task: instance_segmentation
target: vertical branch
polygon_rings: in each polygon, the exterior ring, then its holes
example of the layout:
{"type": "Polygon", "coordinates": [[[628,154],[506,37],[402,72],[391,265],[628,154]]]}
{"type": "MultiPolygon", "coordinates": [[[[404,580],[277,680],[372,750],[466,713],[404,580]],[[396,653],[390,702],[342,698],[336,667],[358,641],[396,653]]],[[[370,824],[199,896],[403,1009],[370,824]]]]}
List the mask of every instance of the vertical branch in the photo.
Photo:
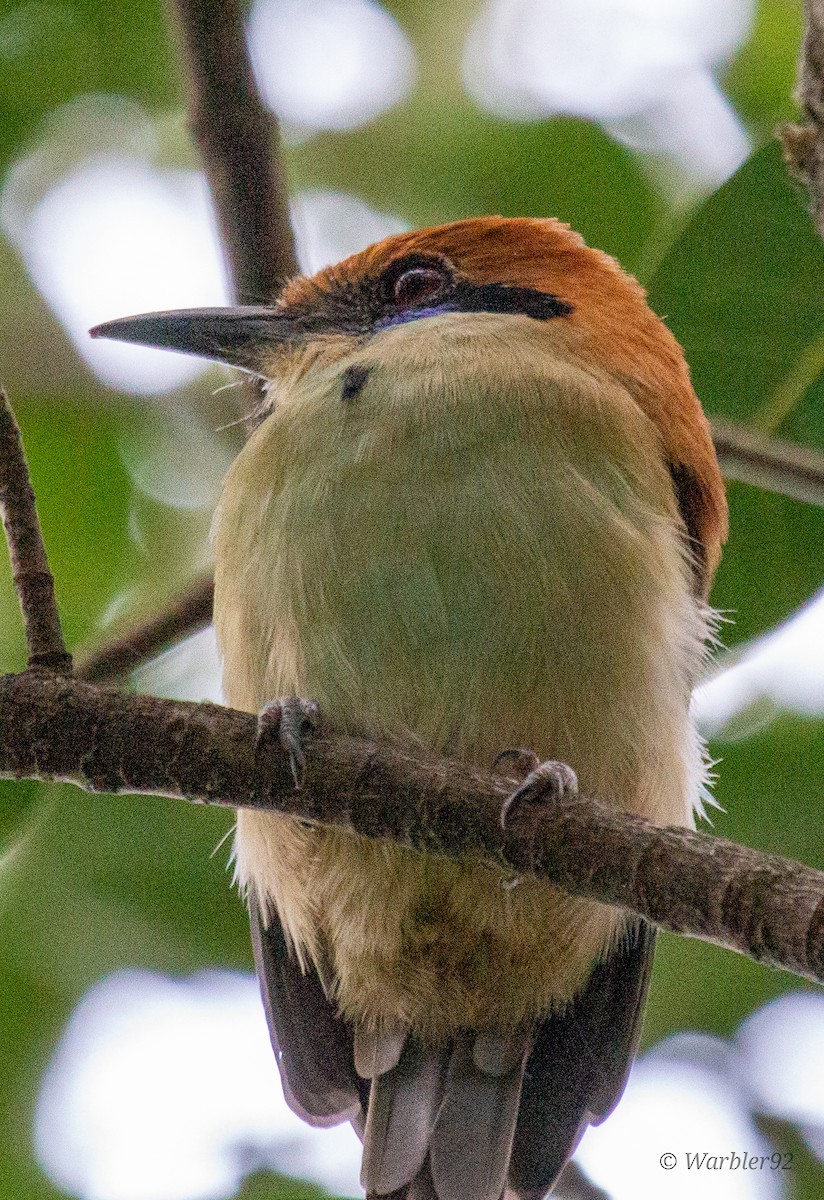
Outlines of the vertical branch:
{"type": "Polygon", "coordinates": [[[824,0],[805,0],[805,28],[800,60],[797,95],[807,121],[800,125],[786,125],[781,131],[785,160],[791,173],[807,187],[811,212],[819,235],[824,237],[824,0]]]}
{"type": "Polygon", "coordinates": [[[184,45],[188,90],[189,125],[203,161],[237,298],[242,303],[264,303],[275,298],[285,280],[297,270],[277,119],[265,108],[256,89],[246,48],[240,0],[173,0],[184,45]]]}
{"type": "Polygon", "coordinates": [[[66,650],[56,603],[54,582],[49,568],[19,428],[5,392],[0,388],[0,507],[8,545],[13,578],[24,622],[28,653],[28,668],[45,667],[64,674],[71,674],[73,660],[66,650]]]}

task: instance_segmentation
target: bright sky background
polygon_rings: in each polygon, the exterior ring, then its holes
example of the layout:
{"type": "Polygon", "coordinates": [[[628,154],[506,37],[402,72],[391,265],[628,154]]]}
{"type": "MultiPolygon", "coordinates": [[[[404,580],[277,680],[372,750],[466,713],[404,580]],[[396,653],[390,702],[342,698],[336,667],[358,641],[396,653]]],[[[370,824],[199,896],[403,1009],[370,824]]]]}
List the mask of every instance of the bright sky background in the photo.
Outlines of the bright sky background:
{"type": "Polygon", "coordinates": [[[300,137],[325,129],[343,130],[365,124],[386,109],[406,98],[414,85],[417,71],[414,51],[402,29],[384,7],[369,0],[254,0],[250,12],[248,32],[252,62],[263,97],[284,122],[287,137],[300,137]]]}
{"type": "MultiPolygon", "coordinates": [[[[245,1175],[263,1167],[306,1178],[348,1197],[362,1195],[358,1182],[360,1143],[348,1124],[332,1130],[313,1130],[293,1115],[284,1103],[254,977],[209,971],[182,981],[149,972],[121,971],[103,980],[88,992],[72,1016],[44,1077],[35,1123],[36,1152],[45,1171],[61,1187],[88,1200],[207,1200],[236,1193],[245,1175]]],[[[745,1021],[730,1041],[692,1034],[674,1035],[638,1060],[619,1108],[605,1124],[587,1132],[576,1156],[581,1167],[616,1200],[746,1200],[778,1200],[788,1194],[778,1152],[756,1128],[752,1115],[762,1113],[796,1124],[812,1152],[824,1158],[824,995],[800,992],[778,998],[745,1021]],[[687,1153],[728,1154],[732,1152],[777,1156],[761,1170],[702,1171],[688,1166],[687,1153]],[[660,1162],[663,1154],[674,1154],[677,1165],[664,1175],[660,1162]]]]}

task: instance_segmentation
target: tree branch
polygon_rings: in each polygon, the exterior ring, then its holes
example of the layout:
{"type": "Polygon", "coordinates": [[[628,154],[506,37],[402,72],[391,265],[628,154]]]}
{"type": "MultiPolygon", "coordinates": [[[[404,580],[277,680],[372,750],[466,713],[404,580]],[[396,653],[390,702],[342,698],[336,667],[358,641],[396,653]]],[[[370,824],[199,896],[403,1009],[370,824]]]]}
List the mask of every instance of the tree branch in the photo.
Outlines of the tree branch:
{"type": "Polygon", "coordinates": [[[62,672],[71,672],[72,660],[66,649],[57,608],[53,578],[49,568],[19,428],[4,390],[0,387],[0,507],[8,545],[13,578],[24,622],[29,667],[41,666],[62,672]]]}
{"type": "Polygon", "coordinates": [[[215,705],[186,703],[106,691],[70,678],[29,672],[0,678],[0,777],[71,781],[92,792],[156,794],[206,803],[271,811],[344,828],[365,836],[392,839],[414,850],[485,859],[502,870],[550,880],[569,893],[628,908],[661,927],[736,950],[755,960],[824,983],[824,873],[705,834],[674,827],[662,828],[593,799],[565,800],[520,819],[513,829],[501,829],[501,808],[517,781],[471,768],[459,760],[434,758],[419,747],[379,743],[367,737],[337,734],[322,726],[308,747],[305,781],[299,792],[294,787],[288,755],[276,743],[258,747],[256,717],[215,705]]]}
{"type": "Polygon", "coordinates": [[[199,149],[217,216],[221,239],[229,264],[237,300],[243,303],[267,303],[276,297],[286,279],[297,271],[278,121],[264,106],[256,89],[246,49],[240,0],[174,0],[187,68],[189,126],[199,149]]]}
{"type": "Polygon", "coordinates": [[[171,601],[169,607],[100,647],[81,656],[76,667],[76,676],[91,682],[112,682],[124,677],[144,662],[158,655],[165,649],[211,623],[214,588],[213,578],[210,573],[197,579],[190,588],[171,601]]]}
{"type": "MultiPolygon", "coordinates": [[[[707,940],[824,983],[824,874],[794,862],[681,828],[662,828],[590,798],[568,799],[524,815],[513,828],[501,826],[502,805],[516,781],[470,768],[458,760],[434,758],[419,747],[385,744],[321,727],[311,742],[303,788],[295,791],[288,757],[275,741],[260,745],[256,717],[212,705],[196,705],[104,691],[59,672],[69,669],[16,425],[6,405],[0,447],[7,474],[2,484],[14,571],[29,634],[30,671],[0,678],[0,777],[72,781],[93,792],[136,792],[277,812],[399,842],[413,850],[486,860],[491,869],[543,878],[576,895],[625,907],[663,928],[707,940]]],[[[191,126],[202,153],[238,295],[243,300],[271,299],[295,265],[280,159],[269,157],[278,129],[256,95],[245,51],[238,0],[176,0],[189,64],[191,126]]],[[[720,456],[734,477],[769,478],[789,494],[821,503],[821,465],[805,452],[747,436],[748,431],[716,425],[720,456]]],[[[203,581],[182,604],[109,654],[107,670],[121,670],[204,619],[209,586],[203,581]]],[[[806,143],[804,169],[817,198],[822,77],[822,0],[810,0],[805,48],[805,104],[815,126],[806,143]]],[[[101,677],[105,670],[100,656],[86,671],[101,677]]]]}
{"type": "Polygon", "coordinates": [[[786,124],[780,131],[786,163],[790,171],[808,190],[810,211],[820,236],[824,237],[824,0],[805,0],[805,25],[799,69],[797,98],[803,109],[806,120],[803,124],[786,124]]]}
{"type": "Polygon", "coordinates": [[[793,499],[824,507],[824,455],[817,451],[789,442],[767,436],[745,426],[715,418],[711,421],[714,444],[725,479],[740,481],[787,496],[793,499]]]}

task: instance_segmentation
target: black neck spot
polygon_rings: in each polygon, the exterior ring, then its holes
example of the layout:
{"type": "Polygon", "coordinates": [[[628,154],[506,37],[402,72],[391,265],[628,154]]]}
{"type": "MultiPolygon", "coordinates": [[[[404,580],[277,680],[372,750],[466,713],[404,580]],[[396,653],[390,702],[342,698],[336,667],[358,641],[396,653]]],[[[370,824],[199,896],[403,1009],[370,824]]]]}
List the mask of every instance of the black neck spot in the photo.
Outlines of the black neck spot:
{"type": "Polygon", "coordinates": [[[343,374],[341,396],[342,402],[350,402],[356,399],[366,384],[369,374],[369,370],[366,366],[356,363],[347,368],[343,374]]]}

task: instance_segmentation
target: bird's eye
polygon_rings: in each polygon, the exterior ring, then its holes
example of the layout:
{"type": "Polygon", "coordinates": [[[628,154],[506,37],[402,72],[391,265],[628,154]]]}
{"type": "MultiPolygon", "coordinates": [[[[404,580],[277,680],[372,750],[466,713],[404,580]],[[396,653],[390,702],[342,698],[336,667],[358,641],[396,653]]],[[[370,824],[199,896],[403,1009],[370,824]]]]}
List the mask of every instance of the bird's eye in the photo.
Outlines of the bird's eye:
{"type": "Polygon", "coordinates": [[[416,266],[405,270],[396,280],[393,287],[393,299],[396,307],[401,310],[417,307],[435,299],[441,294],[448,280],[446,274],[435,267],[427,266],[416,266]]]}

